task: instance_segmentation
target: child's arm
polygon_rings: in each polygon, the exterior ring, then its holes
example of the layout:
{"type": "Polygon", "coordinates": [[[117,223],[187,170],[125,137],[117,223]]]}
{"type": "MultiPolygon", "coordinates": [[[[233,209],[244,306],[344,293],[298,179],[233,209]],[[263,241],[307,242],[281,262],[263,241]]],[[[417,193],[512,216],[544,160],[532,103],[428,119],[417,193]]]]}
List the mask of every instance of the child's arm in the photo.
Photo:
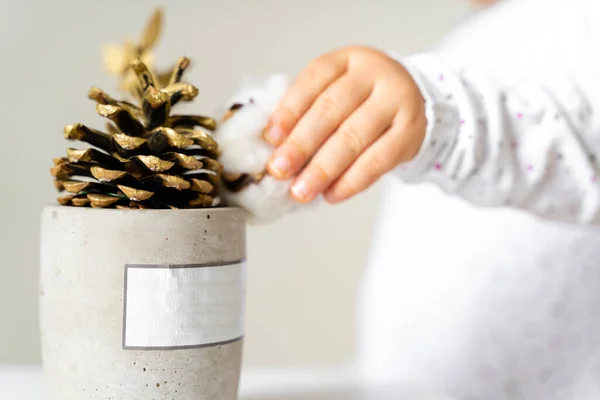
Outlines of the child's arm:
{"type": "Polygon", "coordinates": [[[417,55],[398,62],[380,52],[370,49],[352,47],[329,53],[313,61],[299,76],[285,95],[274,114],[266,138],[278,147],[269,168],[271,174],[283,179],[298,175],[291,190],[293,198],[306,203],[322,193],[329,202],[342,201],[367,188],[386,172],[394,171],[409,182],[435,182],[446,191],[460,196],[478,205],[491,206],[509,205],[554,220],[600,224],[600,173],[595,158],[600,155],[600,81],[595,72],[585,73],[585,67],[572,76],[569,71],[557,69],[536,80],[510,81],[506,78],[497,80],[482,72],[466,70],[461,72],[445,66],[435,55],[417,55]]]}
{"type": "Polygon", "coordinates": [[[526,210],[549,219],[600,225],[600,75],[578,71],[577,75],[559,69],[535,80],[523,80],[507,83],[467,69],[459,73],[443,65],[434,55],[418,55],[408,58],[404,63],[415,78],[426,100],[428,126],[426,137],[418,155],[410,162],[399,166],[396,170],[401,177],[412,182],[430,181],[439,185],[447,192],[457,194],[476,204],[487,206],[505,205],[526,210]]]}

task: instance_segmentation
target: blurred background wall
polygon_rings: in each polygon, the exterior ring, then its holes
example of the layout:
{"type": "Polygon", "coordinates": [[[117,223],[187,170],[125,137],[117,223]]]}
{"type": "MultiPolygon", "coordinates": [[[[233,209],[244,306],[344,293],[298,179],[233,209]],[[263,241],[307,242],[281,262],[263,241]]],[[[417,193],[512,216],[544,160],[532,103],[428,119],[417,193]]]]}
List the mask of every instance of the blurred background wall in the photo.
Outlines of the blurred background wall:
{"type": "MultiPolygon", "coordinates": [[[[86,99],[87,91],[92,84],[114,93],[114,81],[102,71],[101,44],[138,34],[156,1],[4,0],[0,2],[0,69],[3,79],[0,94],[0,195],[0,363],[39,363],[40,356],[37,327],[38,220],[42,206],[53,201],[55,194],[49,173],[52,158],[63,154],[67,144],[62,137],[62,125],[79,122],[101,127],[93,102],[86,99]]],[[[192,58],[194,65],[187,78],[201,89],[199,99],[188,107],[199,113],[212,114],[220,103],[233,91],[243,74],[262,75],[275,72],[297,73],[309,60],[323,52],[349,44],[367,44],[402,53],[417,51],[432,43],[469,11],[465,0],[192,0],[163,2],[166,12],[166,29],[157,50],[158,65],[165,67],[184,54],[192,58]]],[[[346,363],[352,356],[354,336],[354,299],[369,247],[370,236],[377,210],[378,186],[342,206],[321,208],[294,215],[269,226],[249,229],[249,271],[246,364],[267,366],[346,363]]]]}

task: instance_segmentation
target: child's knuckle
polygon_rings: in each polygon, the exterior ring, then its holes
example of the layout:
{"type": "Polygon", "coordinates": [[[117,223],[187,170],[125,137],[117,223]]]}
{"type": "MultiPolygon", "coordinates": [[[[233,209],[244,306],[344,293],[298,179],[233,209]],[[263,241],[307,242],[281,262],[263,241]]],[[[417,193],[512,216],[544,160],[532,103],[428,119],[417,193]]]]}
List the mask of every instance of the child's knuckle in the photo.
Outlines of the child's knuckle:
{"type": "Polygon", "coordinates": [[[334,123],[340,120],[341,114],[340,106],[337,101],[328,95],[323,95],[318,99],[316,106],[316,110],[319,118],[323,119],[328,122],[334,123]]]}
{"type": "Polygon", "coordinates": [[[392,164],[391,159],[392,158],[386,155],[381,157],[371,157],[369,161],[367,170],[364,172],[368,175],[368,179],[371,183],[386,173],[391,169],[390,164],[392,164]]]}
{"type": "Polygon", "coordinates": [[[311,169],[311,173],[317,180],[318,181],[323,183],[327,183],[331,181],[330,176],[332,174],[330,174],[325,166],[319,163],[313,163],[315,164],[310,167],[311,169]]]}
{"type": "Polygon", "coordinates": [[[359,193],[360,189],[357,184],[358,183],[354,180],[348,179],[343,179],[339,184],[337,188],[336,192],[340,193],[342,197],[347,198],[351,197],[359,193]]]}
{"type": "Polygon", "coordinates": [[[350,125],[343,128],[341,132],[342,140],[346,147],[348,147],[354,157],[358,156],[361,153],[365,146],[365,140],[362,134],[358,130],[355,126],[350,125]]]}
{"type": "Polygon", "coordinates": [[[293,155],[294,159],[304,160],[308,159],[310,154],[309,150],[308,145],[305,140],[303,140],[294,136],[290,136],[287,142],[287,146],[289,146],[290,152],[293,155]]]}

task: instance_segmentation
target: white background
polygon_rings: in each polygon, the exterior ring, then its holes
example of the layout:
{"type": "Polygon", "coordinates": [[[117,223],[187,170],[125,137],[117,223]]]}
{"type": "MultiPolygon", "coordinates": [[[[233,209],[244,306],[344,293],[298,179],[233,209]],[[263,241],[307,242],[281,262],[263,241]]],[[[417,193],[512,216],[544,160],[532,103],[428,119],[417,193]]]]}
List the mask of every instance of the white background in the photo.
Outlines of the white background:
{"type": "MultiPolygon", "coordinates": [[[[0,255],[0,362],[39,362],[39,349],[37,327],[38,220],[42,205],[53,201],[55,194],[49,173],[52,158],[63,154],[67,144],[61,137],[64,124],[79,122],[101,127],[92,102],[86,98],[89,87],[95,85],[114,93],[113,81],[101,71],[100,47],[106,41],[118,41],[127,33],[136,36],[155,2],[150,1],[26,0],[1,0],[0,5],[0,70],[3,79],[0,91],[0,202],[0,255]]],[[[325,51],[348,44],[368,44],[403,53],[419,50],[439,37],[468,10],[465,0],[244,0],[167,1],[167,28],[156,53],[160,64],[166,66],[184,54],[193,58],[194,66],[188,77],[201,91],[198,100],[192,107],[195,112],[212,114],[217,105],[232,92],[243,73],[265,74],[275,72],[295,73],[313,57],[325,51]]],[[[368,250],[370,236],[377,209],[377,191],[377,187],[347,204],[289,217],[271,226],[249,230],[248,301],[246,363],[250,365],[334,364],[346,362],[352,355],[354,335],[354,297],[368,250]]]]}

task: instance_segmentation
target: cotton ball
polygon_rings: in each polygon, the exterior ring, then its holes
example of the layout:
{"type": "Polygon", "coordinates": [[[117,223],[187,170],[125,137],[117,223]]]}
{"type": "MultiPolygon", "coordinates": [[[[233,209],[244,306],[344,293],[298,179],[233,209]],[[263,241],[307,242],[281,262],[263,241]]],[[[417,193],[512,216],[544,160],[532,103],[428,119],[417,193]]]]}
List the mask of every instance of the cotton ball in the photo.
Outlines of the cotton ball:
{"type": "Polygon", "coordinates": [[[284,75],[274,75],[261,79],[254,80],[248,79],[226,103],[223,111],[225,121],[221,123],[214,135],[219,144],[221,154],[219,160],[224,169],[221,195],[225,203],[243,208],[248,213],[248,223],[259,224],[271,222],[295,210],[300,205],[289,196],[289,190],[292,180],[277,180],[266,173],[266,166],[275,148],[263,139],[263,133],[269,122],[270,117],[288,86],[288,78],[284,75]]]}
{"type": "Polygon", "coordinates": [[[231,117],[222,123],[215,134],[221,150],[220,163],[224,165],[228,173],[243,173],[255,175],[263,172],[268,161],[274,150],[273,146],[264,140],[262,136],[271,116],[288,85],[288,78],[284,75],[276,75],[255,81],[248,80],[226,103],[226,110],[224,114],[231,112],[231,117]]]}
{"type": "Polygon", "coordinates": [[[270,176],[266,175],[260,182],[250,184],[239,192],[223,191],[222,196],[226,204],[239,206],[245,210],[247,214],[247,220],[249,224],[254,225],[269,223],[274,221],[295,210],[300,205],[292,200],[289,194],[289,188],[292,181],[280,181],[270,176]]]}

